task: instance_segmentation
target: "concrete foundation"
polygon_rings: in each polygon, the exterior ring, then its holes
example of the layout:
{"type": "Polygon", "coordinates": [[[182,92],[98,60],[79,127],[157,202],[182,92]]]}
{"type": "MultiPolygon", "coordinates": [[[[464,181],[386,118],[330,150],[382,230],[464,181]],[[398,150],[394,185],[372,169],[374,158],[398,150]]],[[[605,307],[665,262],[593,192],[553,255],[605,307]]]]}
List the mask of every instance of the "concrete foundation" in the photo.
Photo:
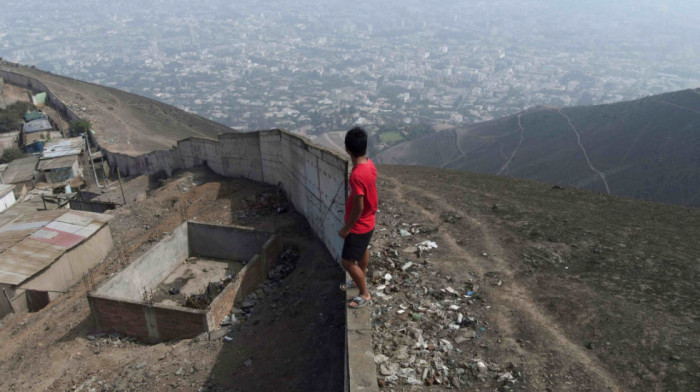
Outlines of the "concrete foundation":
{"type": "Polygon", "coordinates": [[[113,331],[136,337],[145,342],[153,343],[180,338],[190,338],[217,328],[237,300],[249,294],[266,278],[267,272],[276,265],[281,250],[278,236],[242,227],[185,222],[164,239],[87,297],[98,328],[105,331],[113,331]],[[206,262],[227,264],[234,261],[249,260],[247,264],[234,275],[232,281],[214,299],[206,309],[194,309],[165,302],[154,303],[150,295],[159,285],[175,280],[187,259],[192,256],[216,259],[206,262]]]}

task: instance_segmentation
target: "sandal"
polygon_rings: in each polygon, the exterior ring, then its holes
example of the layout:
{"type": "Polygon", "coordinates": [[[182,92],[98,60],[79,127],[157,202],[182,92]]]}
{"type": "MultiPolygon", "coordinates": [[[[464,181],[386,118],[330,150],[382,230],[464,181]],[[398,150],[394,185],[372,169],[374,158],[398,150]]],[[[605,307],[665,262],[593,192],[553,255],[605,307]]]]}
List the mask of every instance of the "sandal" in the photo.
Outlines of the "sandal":
{"type": "Polygon", "coordinates": [[[355,296],[352,300],[348,305],[349,308],[353,309],[357,309],[361,308],[365,306],[370,302],[371,302],[371,297],[370,299],[366,299],[360,296],[355,296]],[[358,305],[353,306],[351,302],[354,302],[358,305]]]}
{"type": "Polygon", "coordinates": [[[346,283],[340,284],[340,289],[341,291],[345,291],[349,289],[355,288],[356,286],[353,280],[350,279],[345,282],[346,283]]]}

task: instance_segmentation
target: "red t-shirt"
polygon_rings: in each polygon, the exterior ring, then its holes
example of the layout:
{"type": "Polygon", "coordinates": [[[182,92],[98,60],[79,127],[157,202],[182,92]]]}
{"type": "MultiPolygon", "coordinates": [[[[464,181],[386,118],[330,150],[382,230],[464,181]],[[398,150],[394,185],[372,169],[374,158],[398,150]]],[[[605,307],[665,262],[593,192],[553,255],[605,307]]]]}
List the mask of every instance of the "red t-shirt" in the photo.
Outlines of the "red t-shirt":
{"type": "Polygon", "coordinates": [[[376,186],[377,170],[373,163],[368,159],[366,163],[359,164],[352,169],[349,179],[350,190],[350,194],[346,203],[345,222],[348,222],[352,208],[353,200],[353,196],[363,195],[364,207],[358,220],[349,232],[359,234],[367,233],[374,229],[375,225],[375,219],[378,203],[378,196],[376,186]]]}

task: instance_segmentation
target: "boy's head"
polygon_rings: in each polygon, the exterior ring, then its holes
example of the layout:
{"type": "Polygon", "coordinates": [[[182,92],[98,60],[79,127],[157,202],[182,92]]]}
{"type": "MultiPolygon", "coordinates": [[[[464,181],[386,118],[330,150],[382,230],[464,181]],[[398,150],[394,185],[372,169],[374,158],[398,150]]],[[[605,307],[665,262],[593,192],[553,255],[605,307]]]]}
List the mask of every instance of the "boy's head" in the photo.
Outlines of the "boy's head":
{"type": "Polygon", "coordinates": [[[345,139],[345,143],[346,151],[352,156],[356,158],[366,155],[367,145],[367,134],[362,128],[358,127],[354,127],[346,133],[345,139]]]}

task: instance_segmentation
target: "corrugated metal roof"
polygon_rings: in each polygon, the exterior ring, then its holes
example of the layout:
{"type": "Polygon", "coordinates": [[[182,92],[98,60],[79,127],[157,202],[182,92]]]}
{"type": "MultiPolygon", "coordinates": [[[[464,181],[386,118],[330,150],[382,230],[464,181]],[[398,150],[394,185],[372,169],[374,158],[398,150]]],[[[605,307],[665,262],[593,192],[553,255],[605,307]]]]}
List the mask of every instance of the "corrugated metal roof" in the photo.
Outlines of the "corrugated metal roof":
{"type": "Polygon", "coordinates": [[[72,155],[70,156],[66,156],[55,158],[44,159],[40,160],[37,169],[42,171],[55,169],[62,168],[72,167],[74,163],[79,157],[76,155],[72,155]]]}
{"type": "Polygon", "coordinates": [[[25,133],[33,133],[45,131],[54,129],[50,123],[47,119],[43,118],[37,119],[23,124],[23,129],[25,133]]]}
{"type": "Polygon", "coordinates": [[[42,159],[54,158],[72,155],[79,155],[85,147],[85,143],[84,139],[80,137],[65,139],[46,143],[44,150],[42,153],[42,159]]]}
{"type": "Polygon", "coordinates": [[[6,183],[11,184],[34,180],[34,170],[40,157],[26,157],[28,158],[16,159],[9,163],[7,169],[3,174],[3,179],[6,183]]]}
{"type": "Polygon", "coordinates": [[[33,276],[47,267],[67,251],[78,245],[88,237],[96,232],[110,220],[113,216],[83,211],[49,210],[51,211],[40,211],[28,216],[23,216],[0,227],[0,283],[18,285],[33,276]]]}

